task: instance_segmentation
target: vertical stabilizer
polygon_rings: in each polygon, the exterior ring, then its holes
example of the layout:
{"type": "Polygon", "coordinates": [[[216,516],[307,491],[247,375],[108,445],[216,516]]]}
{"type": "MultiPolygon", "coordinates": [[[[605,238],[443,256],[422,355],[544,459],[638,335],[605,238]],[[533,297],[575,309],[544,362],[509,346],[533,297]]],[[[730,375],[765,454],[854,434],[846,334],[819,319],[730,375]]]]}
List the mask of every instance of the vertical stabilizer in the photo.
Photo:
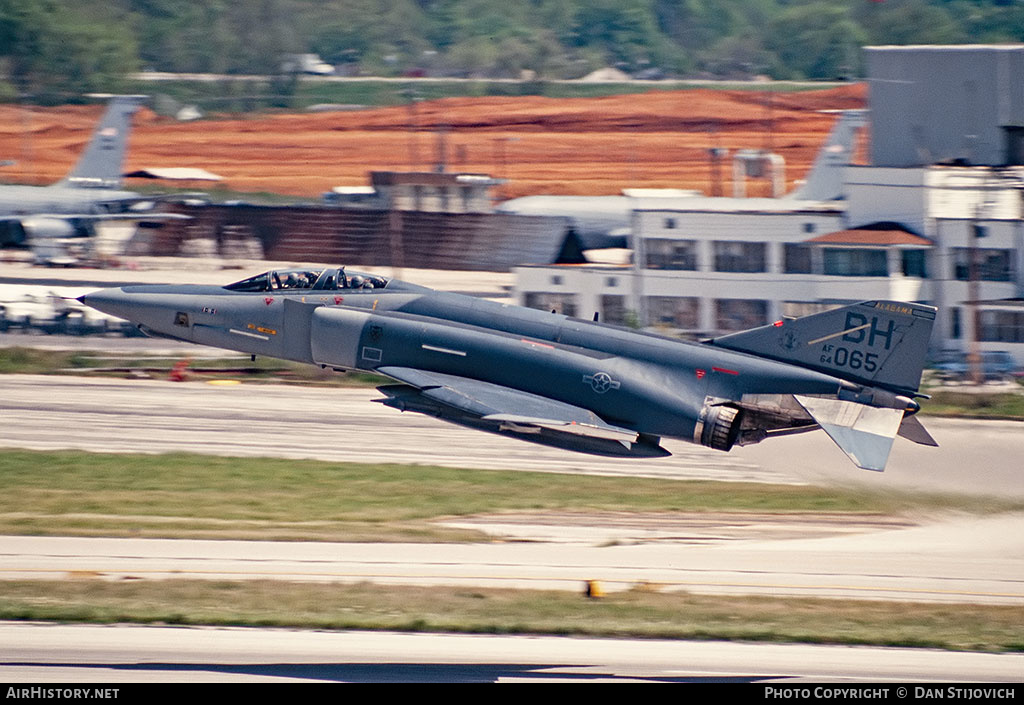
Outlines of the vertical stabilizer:
{"type": "Polygon", "coordinates": [[[882,388],[896,393],[913,395],[918,391],[937,308],[921,304],[890,301],[867,301],[795,319],[786,319],[764,327],[722,336],[710,342],[716,346],[753,354],[819,371],[858,383],[882,388]]]}
{"type": "Polygon", "coordinates": [[[56,185],[65,187],[96,188],[120,188],[123,161],[130,131],[132,118],[145,96],[115,96],[110,100],[107,109],[93,133],[91,140],[75,166],[64,179],[56,185]]]}

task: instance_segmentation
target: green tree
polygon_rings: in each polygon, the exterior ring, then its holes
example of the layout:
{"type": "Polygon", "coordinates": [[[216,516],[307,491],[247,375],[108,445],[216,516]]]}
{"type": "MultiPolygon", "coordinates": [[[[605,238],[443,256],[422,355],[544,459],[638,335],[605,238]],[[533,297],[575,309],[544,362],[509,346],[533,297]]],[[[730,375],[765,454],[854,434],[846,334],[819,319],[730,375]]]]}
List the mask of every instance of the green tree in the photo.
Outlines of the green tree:
{"type": "Polygon", "coordinates": [[[676,62],[679,57],[673,46],[660,32],[653,10],[652,2],[648,0],[597,0],[579,5],[573,21],[575,46],[601,50],[610,64],[621,64],[630,69],[676,62]]]}
{"type": "Polygon", "coordinates": [[[765,45],[778,57],[780,65],[775,69],[777,78],[833,79],[860,75],[860,48],[865,42],[865,33],[844,7],[825,2],[815,2],[785,10],[771,23],[765,45]]]}
{"type": "Polygon", "coordinates": [[[145,66],[158,70],[191,73],[199,72],[222,73],[238,71],[241,67],[236,59],[239,47],[236,35],[228,21],[228,3],[224,0],[209,0],[199,3],[188,0],[131,0],[130,6],[133,13],[140,49],[140,58],[145,66]]]}
{"type": "Polygon", "coordinates": [[[19,91],[52,99],[69,94],[77,95],[83,92],[120,90],[127,75],[137,69],[138,63],[136,45],[129,18],[119,6],[82,6],[77,3],[58,0],[34,0],[30,2],[15,0],[0,0],[0,52],[9,78],[19,91]]]}
{"type": "Polygon", "coordinates": [[[309,40],[310,49],[332,64],[358,62],[380,73],[401,67],[416,66],[425,60],[425,53],[434,49],[427,37],[430,32],[428,19],[418,5],[411,0],[337,0],[317,5],[299,20],[300,34],[309,40]],[[389,63],[385,58],[395,56],[397,62],[389,63]]]}
{"type": "Polygon", "coordinates": [[[923,0],[897,0],[884,3],[870,3],[858,9],[854,17],[865,30],[864,43],[880,45],[943,44],[977,41],[966,33],[963,26],[957,23],[941,2],[927,2],[923,0]]]}

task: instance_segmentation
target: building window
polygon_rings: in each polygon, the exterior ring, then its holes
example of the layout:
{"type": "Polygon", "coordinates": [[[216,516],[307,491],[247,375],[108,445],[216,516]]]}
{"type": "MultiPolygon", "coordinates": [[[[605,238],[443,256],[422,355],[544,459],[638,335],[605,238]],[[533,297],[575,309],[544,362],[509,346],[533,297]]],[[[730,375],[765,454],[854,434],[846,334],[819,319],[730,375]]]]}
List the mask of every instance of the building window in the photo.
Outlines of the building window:
{"type": "Polygon", "coordinates": [[[695,330],[700,327],[699,314],[699,299],[695,297],[680,297],[652,296],[646,298],[648,319],[649,325],[664,326],[687,330],[695,330]]]}
{"type": "Polygon", "coordinates": [[[715,241],[713,245],[714,251],[714,270],[718,272],[751,273],[766,272],[766,243],[731,241],[715,241]]]}
{"type": "Polygon", "coordinates": [[[619,325],[627,325],[627,310],[625,304],[625,297],[620,295],[602,295],[601,299],[602,315],[602,321],[608,323],[619,325]]]}
{"type": "Polygon", "coordinates": [[[563,277],[560,275],[551,275],[551,284],[557,286],[561,286],[563,283],[563,277]]]}
{"type": "Polygon", "coordinates": [[[607,277],[605,280],[605,286],[610,288],[614,288],[618,286],[618,281],[617,277],[607,277]]]}
{"type": "Polygon", "coordinates": [[[646,255],[646,266],[650,269],[683,270],[695,271],[697,267],[697,243],[693,240],[645,239],[643,244],[646,255]]]}
{"type": "Polygon", "coordinates": [[[664,227],[667,229],[676,229],[677,225],[677,222],[675,218],[666,218],[664,222],[664,227]]]}
{"type": "Polygon", "coordinates": [[[835,276],[864,276],[881,277],[888,276],[887,251],[878,249],[843,248],[824,248],[824,274],[835,276]]]}
{"type": "Polygon", "coordinates": [[[951,338],[957,340],[961,338],[962,334],[962,328],[961,309],[958,307],[951,307],[950,312],[951,319],[950,320],[951,338]]]}
{"type": "Polygon", "coordinates": [[[813,234],[816,230],[816,225],[813,223],[803,223],[803,232],[807,234],[813,234]]]}
{"type": "MultiPolygon", "coordinates": [[[[990,281],[1008,282],[1014,280],[1013,250],[986,248],[976,248],[977,276],[979,280],[990,281]]],[[[970,277],[970,248],[952,248],[954,271],[954,277],[959,281],[968,281],[970,277]]]]}
{"type": "Polygon", "coordinates": [[[926,261],[926,250],[903,250],[901,254],[902,270],[903,275],[908,277],[923,278],[927,278],[926,261]]]}
{"type": "Polygon", "coordinates": [[[1024,343],[1024,312],[1001,310],[982,310],[980,314],[980,332],[979,339],[984,342],[1024,343]]]}
{"type": "Polygon", "coordinates": [[[1020,165],[1024,164],[1024,127],[1018,126],[1003,126],[1005,145],[1005,155],[1004,159],[1005,165],[1020,165]]]}
{"type": "Polygon", "coordinates": [[[721,332],[731,332],[749,329],[767,324],[768,302],[763,300],[731,299],[720,299],[715,301],[716,329],[721,332]]]}
{"type": "Polygon", "coordinates": [[[576,298],[574,294],[542,292],[529,292],[525,294],[524,302],[527,307],[541,310],[550,311],[563,314],[567,316],[576,316],[576,298]]]}
{"type": "Polygon", "coordinates": [[[812,248],[806,245],[791,243],[784,243],[784,272],[788,274],[808,274],[812,272],[812,248]]]}

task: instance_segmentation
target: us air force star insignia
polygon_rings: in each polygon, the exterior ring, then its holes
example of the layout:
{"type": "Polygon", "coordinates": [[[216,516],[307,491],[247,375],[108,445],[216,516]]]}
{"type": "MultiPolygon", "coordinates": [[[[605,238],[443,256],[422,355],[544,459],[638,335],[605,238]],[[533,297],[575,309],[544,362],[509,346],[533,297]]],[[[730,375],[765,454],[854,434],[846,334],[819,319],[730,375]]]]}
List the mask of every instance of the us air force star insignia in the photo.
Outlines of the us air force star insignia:
{"type": "Polygon", "coordinates": [[[603,394],[610,390],[617,389],[621,386],[620,382],[613,380],[611,376],[604,372],[600,372],[593,375],[585,375],[583,381],[591,386],[594,392],[599,394],[603,394]]]}

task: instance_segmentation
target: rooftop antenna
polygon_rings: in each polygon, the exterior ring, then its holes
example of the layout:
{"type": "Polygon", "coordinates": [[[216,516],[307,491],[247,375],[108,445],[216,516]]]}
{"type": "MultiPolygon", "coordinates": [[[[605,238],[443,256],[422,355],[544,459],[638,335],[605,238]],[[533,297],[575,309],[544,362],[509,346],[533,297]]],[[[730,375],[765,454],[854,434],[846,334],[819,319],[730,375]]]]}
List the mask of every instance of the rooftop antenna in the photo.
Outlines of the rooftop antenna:
{"type": "Polygon", "coordinates": [[[713,145],[708,149],[708,153],[710,160],[711,197],[723,197],[721,167],[722,163],[728,156],[728,150],[721,147],[720,138],[717,121],[709,124],[709,142],[713,145]]]}
{"type": "Polygon", "coordinates": [[[449,126],[443,123],[437,126],[437,157],[434,171],[437,173],[445,173],[447,165],[447,139],[449,126]]]}

